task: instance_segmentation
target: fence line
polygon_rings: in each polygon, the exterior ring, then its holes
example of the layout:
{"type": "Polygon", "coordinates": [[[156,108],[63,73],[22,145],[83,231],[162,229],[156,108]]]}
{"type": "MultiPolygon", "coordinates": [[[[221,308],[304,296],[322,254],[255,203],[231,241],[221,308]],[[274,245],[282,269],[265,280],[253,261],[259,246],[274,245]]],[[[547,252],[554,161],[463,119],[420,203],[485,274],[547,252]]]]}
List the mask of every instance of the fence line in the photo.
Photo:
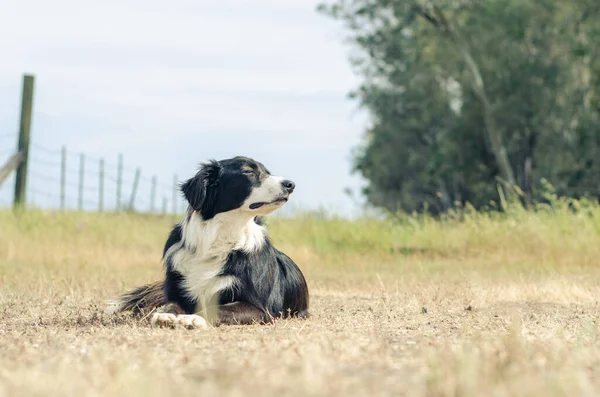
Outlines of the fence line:
{"type": "Polygon", "coordinates": [[[45,148],[45,147],[32,143],[31,147],[51,155],[61,154],[61,150],[59,149],[57,150],[45,148]]]}
{"type": "Polygon", "coordinates": [[[157,212],[157,203],[162,200],[162,213],[168,212],[170,196],[172,213],[177,213],[183,201],[178,191],[178,180],[175,174],[172,183],[159,181],[156,175],[145,175],[139,167],[126,166],[123,155],[118,153],[116,164],[92,153],[71,152],[64,146],[57,148],[48,148],[31,141],[30,137],[35,79],[34,75],[26,74],[23,78],[21,113],[19,128],[14,134],[0,132],[0,206],[3,199],[3,193],[8,193],[6,186],[14,186],[14,197],[13,204],[15,208],[26,204],[47,206],[51,201],[51,206],[62,209],[70,209],[103,211],[108,210],[122,211],[157,212]],[[43,202],[38,202],[41,197],[43,202]]]}
{"type": "Polygon", "coordinates": [[[15,134],[7,133],[5,134],[0,134],[0,140],[5,140],[11,138],[15,139],[15,134]]]}
{"type": "MultiPolygon", "coordinates": [[[[170,209],[172,214],[182,210],[184,204],[179,193],[177,176],[173,175],[173,183],[161,182],[156,175],[145,175],[143,169],[125,165],[123,155],[113,163],[99,156],[93,156],[86,153],[68,151],[66,147],[58,148],[49,148],[32,142],[29,157],[28,182],[27,180],[28,205],[60,209],[73,209],[87,211],[131,211],[149,213],[167,213],[170,209]]],[[[7,181],[0,190],[7,190],[14,185],[14,176],[12,176],[13,181],[7,181]]],[[[12,152],[7,150],[4,156],[0,150],[0,162],[12,152]]],[[[0,135],[0,139],[10,135],[0,135]]],[[[8,204],[0,201],[0,205],[8,204]]]]}

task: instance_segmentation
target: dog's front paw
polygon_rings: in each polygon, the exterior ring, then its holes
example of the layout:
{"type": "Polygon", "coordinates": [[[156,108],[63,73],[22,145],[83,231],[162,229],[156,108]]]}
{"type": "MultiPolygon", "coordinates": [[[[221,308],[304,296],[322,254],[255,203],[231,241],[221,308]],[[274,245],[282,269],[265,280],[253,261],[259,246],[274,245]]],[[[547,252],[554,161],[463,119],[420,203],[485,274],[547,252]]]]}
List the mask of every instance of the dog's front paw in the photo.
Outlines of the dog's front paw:
{"type": "Polygon", "coordinates": [[[151,324],[153,327],[168,328],[175,328],[178,324],[188,329],[206,329],[208,326],[206,320],[202,317],[194,314],[188,315],[176,315],[172,313],[154,313],[151,319],[151,324]]]}
{"type": "Polygon", "coordinates": [[[170,313],[154,313],[151,319],[151,325],[154,327],[159,327],[163,328],[165,327],[174,328],[177,322],[177,315],[170,313]]]}
{"type": "Polygon", "coordinates": [[[193,314],[190,315],[179,315],[177,319],[178,323],[184,327],[188,329],[207,329],[207,322],[203,317],[193,314]]]}

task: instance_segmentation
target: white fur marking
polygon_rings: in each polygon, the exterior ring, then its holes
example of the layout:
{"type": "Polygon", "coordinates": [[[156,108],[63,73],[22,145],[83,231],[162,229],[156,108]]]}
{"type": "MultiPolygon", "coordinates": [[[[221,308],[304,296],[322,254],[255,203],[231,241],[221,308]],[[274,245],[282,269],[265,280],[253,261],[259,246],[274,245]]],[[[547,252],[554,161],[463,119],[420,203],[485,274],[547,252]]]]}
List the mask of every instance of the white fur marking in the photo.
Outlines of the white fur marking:
{"type": "Polygon", "coordinates": [[[154,313],[151,319],[151,325],[155,327],[165,328],[163,327],[173,328],[179,325],[185,328],[190,329],[206,329],[208,326],[206,321],[203,317],[196,315],[177,315],[170,313],[154,313]]]}
{"type": "Polygon", "coordinates": [[[254,203],[271,203],[282,197],[287,197],[287,193],[284,189],[282,183],[286,178],[271,175],[264,180],[263,180],[260,186],[253,189],[250,195],[243,204],[242,208],[248,211],[265,215],[271,213],[286,203],[282,201],[260,207],[255,210],[250,209],[250,205],[254,203]]]}
{"type": "Polygon", "coordinates": [[[106,303],[107,307],[105,308],[104,313],[106,315],[112,315],[122,310],[123,304],[119,299],[115,300],[110,300],[106,303]]]}
{"type": "Polygon", "coordinates": [[[174,327],[177,321],[177,315],[170,313],[154,313],[151,319],[151,325],[155,327],[157,326],[162,328],[163,327],[174,327]]]}
{"type": "Polygon", "coordinates": [[[172,246],[167,252],[166,257],[170,259],[174,269],[183,275],[185,282],[184,287],[190,297],[198,301],[198,312],[205,314],[211,299],[224,289],[235,287],[237,279],[231,276],[219,276],[232,250],[242,250],[248,252],[261,248],[265,242],[265,229],[254,222],[254,215],[240,209],[218,214],[213,218],[204,222],[199,214],[190,210],[189,215],[182,224],[182,241],[172,246]]]}
{"type": "Polygon", "coordinates": [[[177,318],[179,324],[183,326],[188,329],[197,329],[201,328],[205,329],[208,327],[206,321],[203,317],[196,315],[179,315],[177,318]]]}

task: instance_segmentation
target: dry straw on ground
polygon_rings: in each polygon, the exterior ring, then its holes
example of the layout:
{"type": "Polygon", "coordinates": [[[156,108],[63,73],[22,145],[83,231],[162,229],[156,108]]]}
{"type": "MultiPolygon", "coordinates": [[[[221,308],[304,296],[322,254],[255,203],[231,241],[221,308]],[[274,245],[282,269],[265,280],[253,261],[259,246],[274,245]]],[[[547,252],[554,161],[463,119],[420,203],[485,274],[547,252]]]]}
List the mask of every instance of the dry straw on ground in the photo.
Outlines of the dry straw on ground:
{"type": "Polygon", "coordinates": [[[600,208],[592,206],[573,214],[563,208],[537,213],[517,211],[504,217],[467,213],[460,219],[435,220],[407,217],[401,222],[320,220],[304,217],[291,220],[269,220],[269,228],[275,243],[297,261],[309,280],[313,318],[307,321],[281,321],[269,326],[229,327],[195,331],[155,329],[124,316],[113,318],[102,315],[103,302],[128,288],[159,278],[161,248],[173,220],[129,215],[67,214],[35,212],[18,215],[0,211],[0,396],[188,396],[207,395],[234,396],[366,396],[592,396],[600,394],[600,345],[598,339],[598,299],[600,291],[600,208]]]}

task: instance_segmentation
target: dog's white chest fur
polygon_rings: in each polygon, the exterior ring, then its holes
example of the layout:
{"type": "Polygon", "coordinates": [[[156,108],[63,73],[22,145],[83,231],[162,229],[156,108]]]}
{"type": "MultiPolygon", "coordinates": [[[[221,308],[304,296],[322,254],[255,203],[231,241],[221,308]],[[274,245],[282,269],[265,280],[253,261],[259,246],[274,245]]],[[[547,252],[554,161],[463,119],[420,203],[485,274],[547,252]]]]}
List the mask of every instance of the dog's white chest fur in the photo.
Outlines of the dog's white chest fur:
{"type": "Polygon", "coordinates": [[[197,300],[198,304],[198,311],[206,310],[207,306],[212,299],[221,291],[228,288],[235,287],[237,281],[235,277],[220,275],[230,253],[235,250],[241,250],[248,252],[261,248],[265,241],[265,231],[263,227],[255,223],[254,218],[250,219],[237,211],[232,211],[219,214],[207,221],[203,221],[197,213],[192,212],[182,224],[182,241],[174,245],[167,251],[165,258],[171,261],[172,269],[180,273],[184,278],[183,287],[190,298],[197,300]]]}

